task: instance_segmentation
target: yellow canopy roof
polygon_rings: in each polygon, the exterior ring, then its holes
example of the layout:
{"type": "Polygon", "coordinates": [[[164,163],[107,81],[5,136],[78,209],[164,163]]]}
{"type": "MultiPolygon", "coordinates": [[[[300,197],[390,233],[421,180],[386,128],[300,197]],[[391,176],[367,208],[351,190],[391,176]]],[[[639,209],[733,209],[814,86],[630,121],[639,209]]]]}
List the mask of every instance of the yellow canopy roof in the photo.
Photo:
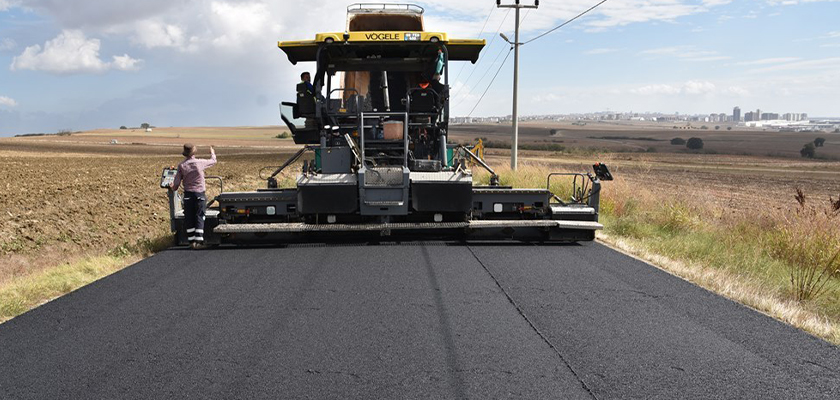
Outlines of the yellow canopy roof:
{"type": "Polygon", "coordinates": [[[474,63],[478,60],[479,54],[487,42],[482,39],[449,39],[445,33],[439,32],[350,32],[345,40],[344,33],[324,33],[316,35],[316,40],[298,41],[284,41],[278,42],[278,47],[285,52],[292,64],[315,61],[319,47],[323,45],[329,48],[336,46],[342,46],[340,52],[330,52],[332,57],[361,58],[366,54],[372,52],[386,58],[403,56],[407,51],[417,53],[428,53],[432,55],[436,52],[435,45],[442,44],[446,46],[450,61],[470,61],[474,63]]]}

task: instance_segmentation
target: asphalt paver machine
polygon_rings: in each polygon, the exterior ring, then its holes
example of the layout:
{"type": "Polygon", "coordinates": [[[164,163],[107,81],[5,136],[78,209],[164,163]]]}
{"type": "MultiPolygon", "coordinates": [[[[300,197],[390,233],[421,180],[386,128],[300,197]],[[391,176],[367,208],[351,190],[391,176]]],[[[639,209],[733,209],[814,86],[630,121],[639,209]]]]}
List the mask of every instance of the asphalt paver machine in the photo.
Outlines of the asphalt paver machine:
{"type": "MultiPolygon", "coordinates": [[[[205,226],[205,241],[210,244],[238,244],[349,240],[511,240],[545,242],[591,241],[602,226],[598,221],[601,181],[613,179],[605,165],[597,163],[591,173],[553,173],[546,178],[546,189],[516,188],[499,185],[498,177],[484,160],[466,147],[448,143],[449,123],[449,65],[453,62],[476,62],[486,41],[454,39],[443,33],[424,30],[422,7],[406,4],[355,4],[348,7],[346,29],[342,32],[317,34],[314,40],[278,42],[291,64],[312,63],[312,82],[298,84],[296,102],[281,102],[279,114],[301,149],[266,178],[266,187],[247,192],[222,192],[208,207],[205,226]],[[573,195],[565,199],[549,190],[552,178],[561,175],[574,181],[573,195]],[[303,158],[294,187],[278,187],[278,176],[303,158]],[[489,185],[476,185],[469,165],[485,168],[491,176],[489,185]]],[[[181,245],[187,243],[179,194],[170,193],[171,227],[181,245]]],[[[166,169],[160,185],[164,186],[175,172],[166,169]]]]}

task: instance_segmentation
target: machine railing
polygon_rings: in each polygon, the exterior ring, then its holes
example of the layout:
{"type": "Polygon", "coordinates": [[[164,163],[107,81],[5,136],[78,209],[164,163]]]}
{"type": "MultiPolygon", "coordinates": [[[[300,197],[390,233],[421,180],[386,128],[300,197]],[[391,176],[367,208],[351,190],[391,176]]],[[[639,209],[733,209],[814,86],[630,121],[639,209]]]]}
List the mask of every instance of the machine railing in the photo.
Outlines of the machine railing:
{"type": "MultiPolygon", "coordinates": [[[[359,139],[361,151],[361,155],[364,162],[366,158],[365,120],[370,117],[402,117],[403,121],[403,135],[402,139],[403,143],[403,166],[408,167],[409,140],[408,127],[409,117],[407,112],[376,112],[370,113],[360,112],[359,125],[359,139]]],[[[377,126],[373,126],[370,128],[377,128],[377,126]]]]}
{"type": "MultiPolygon", "coordinates": [[[[573,177],[572,182],[572,195],[570,199],[573,203],[582,203],[590,197],[586,194],[590,190],[589,185],[596,179],[591,174],[585,173],[550,173],[547,177],[547,182],[546,189],[551,193],[551,179],[555,176],[568,176],[573,177]]],[[[566,203],[555,194],[552,193],[553,198],[562,204],[566,203]]]]}
{"type": "Polygon", "coordinates": [[[218,180],[219,182],[220,189],[220,193],[224,193],[224,182],[222,177],[218,176],[205,176],[205,180],[207,179],[218,180]]]}
{"type": "Polygon", "coordinates": [[[355,3],[347,6],[347,13],[354,13],[373,12],[382,11],[402,11],[417,14],[423,14],[425,10],[419,5],[407,3],[355,3]]]}

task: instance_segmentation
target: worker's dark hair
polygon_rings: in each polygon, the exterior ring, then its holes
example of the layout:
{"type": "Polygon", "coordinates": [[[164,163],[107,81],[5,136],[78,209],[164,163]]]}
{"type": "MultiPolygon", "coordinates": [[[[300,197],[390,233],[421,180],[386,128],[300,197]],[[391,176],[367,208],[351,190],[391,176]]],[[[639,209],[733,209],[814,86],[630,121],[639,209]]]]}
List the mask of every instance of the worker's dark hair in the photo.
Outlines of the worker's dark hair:
{"type": "Polygon", "coordinates": [[[302,73],[301,73],[300,77],[302,81],[304,78],[304,76],[309,75],[311,74],[307,71],[302,73]]]}

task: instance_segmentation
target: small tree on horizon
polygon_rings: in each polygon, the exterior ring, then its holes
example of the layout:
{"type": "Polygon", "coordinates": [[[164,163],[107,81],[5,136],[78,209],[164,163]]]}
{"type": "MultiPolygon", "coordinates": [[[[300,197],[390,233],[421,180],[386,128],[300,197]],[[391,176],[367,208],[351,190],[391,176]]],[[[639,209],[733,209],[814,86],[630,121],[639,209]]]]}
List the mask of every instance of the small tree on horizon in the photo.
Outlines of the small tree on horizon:
{"type": "Polygon", "coordinates": [[[704,145],[703,140],[699,138],[693,137],[686,142],[686,147],[689,149],[694,150],[698,150],[703,149],[704,145]]]}
{"type": "Polygon", "coordinates": [[[685,145],[686,143],[685,139],[680,138],[678,137],[679,138],[674,138],[670,141],[671,145],[685,145]]]}
{"type": "Polygon", "coordinates": [[[819,137],[815,139],[814,142],[815,147],[823,147],[826,139],[821,137],[819,137]]]}
{"type": "Polygon", "coordinates": [[[804,158],[814,158],[816,154],[816,150],[815,146],[813,142],[808,142],[810,143],[806,143],[800,151],[801,156],[804,158]]]}
{"type": "Polygon", "coordinates": [[[716,127],[715,125],[715,130],[719,130],[720,128],[720,127],[718,124],[716,127]]]}
{"type": "Polygon", "coordinates": [[[140,129],[146,129],[150,128],[150,125],[151,124],[143,122],[145,123],[142,123],[140,127],[142,128],[140,129]]]}
{"type": "Polygon", "coordinates": [[[119,126],[121,127],[118,129],[124,130],[128,128],[125,126],[119,126]]]}

